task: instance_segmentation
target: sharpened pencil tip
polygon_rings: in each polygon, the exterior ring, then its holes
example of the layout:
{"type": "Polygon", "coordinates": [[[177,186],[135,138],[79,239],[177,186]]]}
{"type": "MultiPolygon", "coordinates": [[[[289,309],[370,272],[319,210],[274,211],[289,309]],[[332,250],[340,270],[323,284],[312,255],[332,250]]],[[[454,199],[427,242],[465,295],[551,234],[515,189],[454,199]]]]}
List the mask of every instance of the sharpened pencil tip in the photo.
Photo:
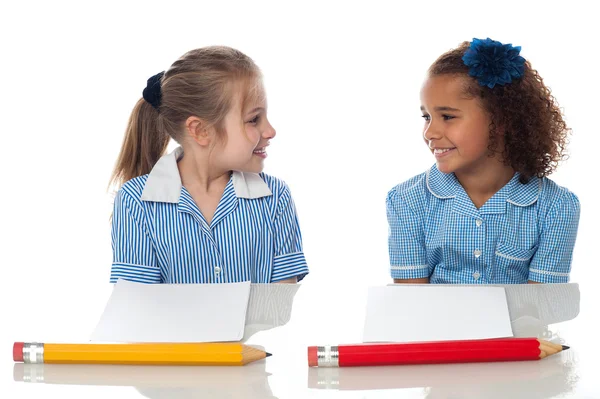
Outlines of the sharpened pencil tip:
{"type": "Polygon", "coordinates": [[[569,346],[563,345],[562,346],[562,350],[566,350],[570,348],[569,346]]]}
{"type": "Polygon", "coordinates": [[[268,357],[272,356],[272,354],[267,352],[266,353],[266,357],[268,357]]]}

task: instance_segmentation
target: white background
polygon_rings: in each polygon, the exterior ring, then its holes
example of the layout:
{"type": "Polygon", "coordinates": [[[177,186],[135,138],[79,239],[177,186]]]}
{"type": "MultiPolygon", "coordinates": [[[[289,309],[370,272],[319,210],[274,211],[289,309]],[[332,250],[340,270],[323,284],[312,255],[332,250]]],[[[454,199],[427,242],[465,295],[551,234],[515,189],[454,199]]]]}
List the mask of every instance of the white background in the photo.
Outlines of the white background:
{"type": "MultiPolygon", "coordinates": [[[[315,289],[327,288],[338,297],[364,291],[370,285],[389,284],[385,195],[394,185],[424,171],[434,162],[422,140],[419,92],[426,69],[437,56],[467,39],[488,37],[522,47],[522,54],[537,69],[558,100],[573,131],[569,148],[570,158],[550,177],[577,194],[583,207],[570,281],[581,283],[582,311],[594,301],[593,285],[600,276],[597,265],[597,226],[600,221],[596,200],[598,139],[598,42],[600,31],[590,2],[511,1],[495,2],[472,1],[418,2],[318,2],[202,1],[186,2],[168,1],[83,2],[39,1],[4,3],[0,7],[0,35],[1,229],[0,263],[4,280],[1,291],[0,373],[9,375],[12,364],[8,361],[13,341],[85,339],[91,333],[109,293],[111,196],[106,187],[121,144],[128,116],[150,76],[165,69],[183,53],[197,47],[220,44],[238,48],[252,57],[264,72],[271,122],[277,130],[264,171],[284,179],[290,185],[300,217],[306,255],[311,272],[304,283],[315,289]]],[[[352,315],[352,308],[339,311],[352,315]]]]}

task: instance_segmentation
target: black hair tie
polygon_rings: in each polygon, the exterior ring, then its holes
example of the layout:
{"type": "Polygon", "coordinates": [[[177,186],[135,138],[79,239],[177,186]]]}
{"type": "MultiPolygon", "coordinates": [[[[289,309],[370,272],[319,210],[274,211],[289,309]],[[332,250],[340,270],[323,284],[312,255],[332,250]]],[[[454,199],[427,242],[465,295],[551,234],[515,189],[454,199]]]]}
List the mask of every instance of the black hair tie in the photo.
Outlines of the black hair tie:
{"type": "Polygon", "coordinates": [[[165,72],[163,71],[151,77],[147,81],[147,85],[143,92],[143,96],[144,100],[150,104],[154,108],[158,111],[161,104],[162,93],[161,92],[161,79],[165,72]]]}

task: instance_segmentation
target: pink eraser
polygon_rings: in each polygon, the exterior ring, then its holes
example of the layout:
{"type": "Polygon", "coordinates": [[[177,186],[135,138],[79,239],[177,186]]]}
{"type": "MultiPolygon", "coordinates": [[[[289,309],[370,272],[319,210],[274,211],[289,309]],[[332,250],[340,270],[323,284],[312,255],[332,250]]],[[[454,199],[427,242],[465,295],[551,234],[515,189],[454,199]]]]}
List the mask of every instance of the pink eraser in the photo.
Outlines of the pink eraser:
{"type": "Polygon", "coordinates": [[[317,353],[317,347],[315,346],[311,346],[309,347],[308,348],[308,363],[309,367],[314,367],[318,366],[317,353]]]}
{"type": "Polygon", "coordinates": [[[24,343],[22,342],[15,342],[13,346],[13,360],[16,362],[23,362],[23,353],[24,343]]]}

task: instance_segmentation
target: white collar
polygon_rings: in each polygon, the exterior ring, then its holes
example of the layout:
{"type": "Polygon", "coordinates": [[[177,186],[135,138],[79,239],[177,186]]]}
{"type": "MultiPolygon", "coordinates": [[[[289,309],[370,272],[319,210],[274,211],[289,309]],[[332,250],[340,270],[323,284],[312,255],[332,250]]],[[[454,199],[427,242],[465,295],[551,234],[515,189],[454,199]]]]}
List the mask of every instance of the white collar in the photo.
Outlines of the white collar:
{"type": "MultiPolygon", "coordinates": [[[[182,184],[177,165],[177,161],[183,157],[183,149],[179,146],[173,151],[166,155],[162,156],[150,172],[141,196],[141,200],[148,201],[174,203],[178,203],[181,192],[182,184]]],[[[271,191],[259,174],[236,171],[232,171],[232,182],[237,198],[243,198],[254,199],[272,195],[271,191]]]]}

